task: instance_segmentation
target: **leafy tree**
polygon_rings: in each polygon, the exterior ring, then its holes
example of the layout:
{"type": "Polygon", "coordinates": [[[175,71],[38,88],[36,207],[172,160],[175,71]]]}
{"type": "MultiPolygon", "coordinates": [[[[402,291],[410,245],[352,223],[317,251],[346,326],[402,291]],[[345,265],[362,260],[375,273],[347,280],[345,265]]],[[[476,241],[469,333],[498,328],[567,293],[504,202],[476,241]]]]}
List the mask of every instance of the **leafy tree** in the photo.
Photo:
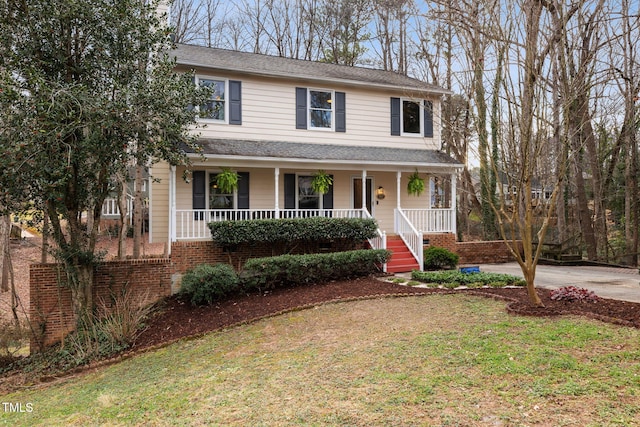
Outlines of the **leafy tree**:
{"type": "Polygon", "coordinates": [[[193,137],[188,136],[187,128],[195,119],[186,106],[199,104],[207,94],[197,89],[189,75],[176,75],[170,53],[169,31],[158,13],[159,0],[31,0],[27,2],[4,0],[0,3],[0,55],[4,61],[0,69],[0,189],[0,206],[11,206],[16,202],[32,201],[42,205],[51,223],[52,236],[57,248],[55,254],[65,268],[67,285],[71,288],[77,320],[88,317],[92,309],[93,266],[97,258],[95,248],[102,204],[113,187],[113,177],[129,163],[144,164],[160,159],[175,164],[186,160],[180,144],[192,144],[193,137]]]}

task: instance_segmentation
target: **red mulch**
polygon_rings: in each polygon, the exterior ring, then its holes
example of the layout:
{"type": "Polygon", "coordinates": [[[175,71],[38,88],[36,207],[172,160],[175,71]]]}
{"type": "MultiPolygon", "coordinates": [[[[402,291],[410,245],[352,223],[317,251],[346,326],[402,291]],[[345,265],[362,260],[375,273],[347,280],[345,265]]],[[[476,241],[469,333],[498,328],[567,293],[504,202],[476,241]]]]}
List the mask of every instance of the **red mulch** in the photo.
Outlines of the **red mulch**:
{"type": "Polygon", "coordinates": [[[165,301],[157,315],[152,318],[146,330],[141,334],[132,350],[136,351],[174,341],[180,338],[197,335],[284,312],[313,306],[332,301],[341,301],[382,296],[398,296],[416,294],[451,293],[457,292],[474,294],[507,301],[506,308],[508,312],[519,315],[538,316],[554,316],[568,314],[576,314],[612,323],[640,328],[640,304],[608,299],[600,299],[596,302],[577,302],[555,301],[550,299],[550,291],[539,289],[538,293],[546,308],[536,308],[529,304],[526,289],[522,288],[461,290],[452,290],[416,288],[382,281],[372,277],[310,286],[303,286],[235,297],[210,306],[194,307],[174,296],[165,301]]]}

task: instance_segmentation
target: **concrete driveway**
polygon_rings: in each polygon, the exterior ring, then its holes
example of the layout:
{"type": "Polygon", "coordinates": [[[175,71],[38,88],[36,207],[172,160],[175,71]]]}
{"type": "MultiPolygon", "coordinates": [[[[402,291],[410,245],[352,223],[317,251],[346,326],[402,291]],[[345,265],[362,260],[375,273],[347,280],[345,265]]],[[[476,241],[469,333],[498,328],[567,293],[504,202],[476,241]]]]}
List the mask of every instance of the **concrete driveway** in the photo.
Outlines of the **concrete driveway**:
{"type": "MultiPolygon", "coordinates": [[[[623,300],[640,303],[640,276],[637,269],[625,268],[582,266],[560,266],[538,265],[536,269],[536,286],[541,288],[554,289],[571,285],[592,290],[597,295],[604,298],[623,300]]],[[[504,273],[523,277],[520,267],[516,262],[501,264],[480,264],[480,272],[486,272],[504,273]]]]}

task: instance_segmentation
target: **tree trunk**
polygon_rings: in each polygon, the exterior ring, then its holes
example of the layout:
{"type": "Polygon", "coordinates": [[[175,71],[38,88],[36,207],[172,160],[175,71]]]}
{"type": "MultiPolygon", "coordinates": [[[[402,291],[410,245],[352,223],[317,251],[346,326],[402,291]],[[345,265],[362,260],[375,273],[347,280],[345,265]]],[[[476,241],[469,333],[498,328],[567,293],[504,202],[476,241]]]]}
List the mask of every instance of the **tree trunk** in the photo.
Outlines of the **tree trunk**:
{"type": "Polygon", "coordinates": [[[9,281],[9,263],[10,243],[11,221],[9,215],[0,216],[0,271],[1,275],[0,286],[0,292],[6,292],[10,290],[9,281]]]}
{"type": "Polygon", "coordinates": [[[127,204],[128,190],[127,181],[124,171],[117,174],[118,189],[119,187],[118,196],[118,203],[120,218],[120,223],[118,241],[118,259],[126,259],[126,241],[129,225],[126,219],[129,214],[127,204]]]}
{"type": "Polygon", "coordinates": [[[141,255],[141,250],[143,215],[143,205],[144,203],[142,191],[143,179],[143,165],[136,165],[135,176],[134,201],[133,224],[133,259],[139,259],[141,255]]]}
{"type": "Polygon", "coordinates": [[[46,210],[43,210],[43,227],[42,240],[41,259],[41,263],[46,264],[48,261],[49,244],[50,222],[46,210]]]}

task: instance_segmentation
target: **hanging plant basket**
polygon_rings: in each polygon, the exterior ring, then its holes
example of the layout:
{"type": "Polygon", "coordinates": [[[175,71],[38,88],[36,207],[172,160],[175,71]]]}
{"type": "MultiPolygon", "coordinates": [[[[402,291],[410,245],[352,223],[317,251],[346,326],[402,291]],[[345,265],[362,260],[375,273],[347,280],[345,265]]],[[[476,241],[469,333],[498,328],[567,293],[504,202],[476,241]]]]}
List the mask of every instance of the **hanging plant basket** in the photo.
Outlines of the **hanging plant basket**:
{"type": "Polygon", "coordinates": [[[419,176],[417,169],[413,174],[409,176],[409,180],[407,186],[407,191],[409,195],[420,196],[425,190],[425,180],[419,176]]]}
{"type": "Polygon", "coordinates": [[[311,183],[312,190],[317,193],[322,195],[327,193],[330,187],[333,183],[333,180],[331,176],[327,174],[324,170],[320,170],[313,175],[313,179],[311,183]]]}
{"type": "Polygon", "coordinates": [[[239,177],[237,173],[228,168],[222,168],[222,172],[216,175],[216,183],[220,192],[226,194],[230,194],[234,192],[238,187],[238,183],[239,177]]]}

